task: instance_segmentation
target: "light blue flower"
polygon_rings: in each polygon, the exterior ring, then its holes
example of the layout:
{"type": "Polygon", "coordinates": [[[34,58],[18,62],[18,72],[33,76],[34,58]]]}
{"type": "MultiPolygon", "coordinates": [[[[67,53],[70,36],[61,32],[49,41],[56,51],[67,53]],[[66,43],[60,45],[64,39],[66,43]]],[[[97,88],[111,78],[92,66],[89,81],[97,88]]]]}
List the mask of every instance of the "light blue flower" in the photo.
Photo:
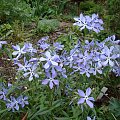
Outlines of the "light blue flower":
{"type": "Polygon", "coordinates": [[[0,49],[3,47],[1,46],[8,43],[5,41],[0,41],[0,49]]]}
{"type": "Polygon", "coordinates": [[[41,56],[40,61],[47,61],[47,62],[44,66],[45,69],[48,69],[51,65],[58,66],[58,62],[57,64],[56,59],[59,59],[59,56],[57,55],[51,56],[51,53],[48,51],[46,51],[45,54],[46,58],[42,57],[41,56]]]}
{"type": "Polygon", "coordinates": [[[85,94],[82,90],[78,90],[78,95],[82,97],[78,100],[78,104],[84,104],[82,103],[86,102],[90,108],[93,108],[94,106],[92,102],[94,101],[94,98],[93,97],[89,97],[89,96],[91,93],[91,88],[87,88],[86,91],[86,92],[85,94]]]}
{"type": "Polygon", "coordinates": [[[12,108],[13,113],[16,109],[18,112],[19,108],[19,103],[15,97],[11,96],[10,95],[10,99],[7,99],[7,104],[6,102],[7,109],[8,107],[11,111],[12,108]]]}
{"type": "Polygon", "coordinates": [[[27,48],[25,47],[24,45],[21,49],[19,45],[13,46],[15,45],[12,45],[13,49],[17,51],[15,51],[11,54],[17,57],[15,58],[18,59],[22,56],[21,55],[26,53],[25,49],[27,48]]]}
{"type": "Polygon", "coordinates": [[[103,54],[99,57],[102,59],[102,65],[104,66],[111,65],[109,66],[114,66],[114,61],[117,57],[117,55],[113,54],[113,50],[115,48],[112,46],[111,45],[110,50],[106,45],[105,48],[101,51],[105,54],[103,54]]]}
{"type": "Polygon", "coordinates": [[[37,67],[35,63],[32,67],[28,68],[26,72],[23,74],[25,78],[26,77],[29,75],[29,81],[32,81],[33,79],[33,77],[38,78],[39,76],[36,71],[37,67]]]}
{"type": "Polygon", "coordinates": [[[59,80],[53,78],[57,77],[55,76],[57,75],[52,73],[52,76],[50,73],[46,73],[46,74],[48,78],[44,79],[42,82],[43,85],[45,85],[49,84],[50,89],[52,89],[54,85],[60,86],[59,85],[59,80]]]}

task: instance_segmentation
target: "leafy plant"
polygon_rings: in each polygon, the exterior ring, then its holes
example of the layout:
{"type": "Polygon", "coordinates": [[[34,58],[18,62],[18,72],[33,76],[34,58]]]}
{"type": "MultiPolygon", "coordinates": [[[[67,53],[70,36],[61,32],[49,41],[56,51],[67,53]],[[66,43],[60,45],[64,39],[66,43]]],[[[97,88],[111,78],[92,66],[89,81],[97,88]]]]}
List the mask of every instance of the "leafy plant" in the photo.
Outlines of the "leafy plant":
{"type": "Polygon", "coordinates": [[[120,35],[119,25],[120,27],[120,21],[119,23],[120,19],[120,11],[119,13],[120,7],[120,1],[118,0],[107,0],[107,8],[106,6],[108,16],[106,16],[107,18],[106,22],[107,21],[108,22],[108,26],[109,26],[111,32],[114,33],[115,33],[120,37],[119,33],[120,35]]]}
{"type": "Polygon", "coordinates": [[[49,33],[55,31],[59,26],[59,21],[56,19],[46,20],[48,19],[42,19],[44,20],[40,20],[38,23],[37,28],[37,32],[45,33],[49,33]]]}
{"type": "Polygon", "coordinates": [[[81,12],[83,12],[87,14],[98,13],[99,15],[103,14],[102,15],[104,14],[103,10],[104,10],[102,5],[98,4],[97,5],[94,1],[90,0],[87,0],[89,1],[81,2],[80,4],[80,8],[81,12]]]}
{"type": "Polygon", "coordinates": [[[0,38],[1,40],[4,39],[9,36],[12,32],[12,26],[9,24],[3,24],[1,25],[0,26],[0,38]]]}
{"type": "Polygon", "coordinates": [[[120,100],[113,98],[112,98],[110,102],[108,103],[110,103],[109,105],[109,109],[118,119],[120,116],[120,100]]]}
{"type": "Polygon", "coordinates": [[[29,5],[25,3],[25,2],[21,0],[16,0],[18,1],[14,0],[9,0],[11,1],[7,0],[0,0],[0,23],[4,23],[9,21],[10,22],[17,20],[24,21],[28,21],[31,17],[32,11],[29,5]]]}

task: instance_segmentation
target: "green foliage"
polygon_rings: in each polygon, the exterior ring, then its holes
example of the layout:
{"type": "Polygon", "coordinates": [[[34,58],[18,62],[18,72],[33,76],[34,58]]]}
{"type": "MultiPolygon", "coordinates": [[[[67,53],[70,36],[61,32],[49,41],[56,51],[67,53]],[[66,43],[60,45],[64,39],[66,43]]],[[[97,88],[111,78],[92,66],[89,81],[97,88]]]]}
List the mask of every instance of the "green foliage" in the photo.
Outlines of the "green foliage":
{"type": "Polygon", "coordinates": [[[44,33],[49,33],[55,31],[59,26],[59,21],[56,19],[46,20],[48,19],[44,19],[39,21],[38,20],[37,30],[38,34],[39,32],[44,33]]]}
{"type": "Polygon", "coordinates": [[[32,11],[30,7],[30,6],[23,1],[19,0],[0,0],[0,23],[10,22],[15,20],[26,21],[30,19],[31,17],[32,11]]]}
{"type": "Polygon", "coordinates": [[[118,118],[120,118],[120,100],[118,100],[114,98],[112,98],[110,102],[109,107],[110,111],[118,118]]]}
{"type": "Polygon", "coordinates": [[[91,0],[88,1],[82,2],[80,4],[80,8],[81,12],[83,12],[87,14],[99,13],[98,14],[100,15],[104,13],[103,11],[104,9],[102,8],[104,7],[99,4],[97,4],[91,0]]]}
{"type": "Polygon", "coordinates": [[[0,26],[0,38],[1,40],[4,39],[11,34],[12,30],[11,31],[12,27],[10,24],[3,24],[1,25],[0,26]]]}
{"type": "Polygon", "coordinates": [[[107,18],[106,22],[107,21],[108,22],[108,26],[109,26],[111,32],[115,33],[120,37],[119,33],[120,35],[120,26],[119,28],[120,24],[120,0],[107,0],[107,8],[108,14],[107,12],[108,16],[106,16],[107,18]]]}
{"type": "Polygon", "coordinates": [[[25,28],[24,23],[20,23],[20,21],[16,21],[14,22],[12,23],[14,24],[4,24],[0,26],[0,39],[3,40],[9,40],[10,43],[10,41],[16,43],[24,41],[30,40],[30,37],[34,35],[30,32],[25,30],[25,28]]]}
{"type": "Polygon", "coordinates": [[[35,17],[36,16],[37,16],[41,18],[49,18],[47,19],[51,18],[55,18],[55,16],[59,15],[68,14],[66,15],[70,14],[75,15],[76,13],[76,6],[75,4],[70,2],[70,0],[23,0],[27,2],[26,3],[30,5],[33,11],[35,17]]]}
{"type": "Polygon", "coordinates": [[[12,26],[12,31],[13,31],[10,37],[9,38],[11,41],[15,43],[16,41],[17,43],[20,42],[24,41],[29,40],[32,35],[32,34],[27,31],[27,33],[25,29],[24,23],[20,23],[19,21],[15,21],[12,26]]]}

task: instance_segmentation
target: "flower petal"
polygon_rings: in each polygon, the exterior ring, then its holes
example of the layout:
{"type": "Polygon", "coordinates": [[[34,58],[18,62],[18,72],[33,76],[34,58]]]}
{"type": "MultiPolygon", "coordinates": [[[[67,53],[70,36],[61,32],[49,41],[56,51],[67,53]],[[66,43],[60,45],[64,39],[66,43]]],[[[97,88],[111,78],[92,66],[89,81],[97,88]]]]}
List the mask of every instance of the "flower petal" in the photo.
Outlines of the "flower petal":
{"type": "Polygon", "coordinates": [[[86,92],[86,96],[89,96],[91,93],[91,88],[87,88],[86,92]]]}
{"type": "Polygon", "coordinates": [[[50,81],[49,86],[51,90],[53,87],[53,81],[50,81]]]}
{"type": "Polygon", "coordinates": [[[82,97],[85,97],[85,93],[81,90],[78,90],[78,94],[82,97]]]}
{"type": "Polygon", "coordinates": [[[88,100],[93,101],[95,101],[93,97],[89,97],[88,100]]]}
{"type": "Polygon", "coordinates": [[[50,65],[48,61],[44,66],[45,69],[48,69],[50,65]]]}
{"type": "Polygon", "coordinates": [[[47,52],[45,54],[48,59],[51,58],[51,55],[49,51],[45,51],[47,52]]]}
{"type": "Polygon", "coordinates": [[[41,61],[46,61],[46,58],[41,57],[40,60],[41,61]]]}
{"type": "Polygon", "coordinates": [[[13,55],[17,55],[19,52],[20,51],[15,51],[11,54],[13,55]]]}
{"type": "Polygon", "coordinates": [[[52,72],[51,70],[52,74],[52,78],[55,78],[57,76],[57,72],[55,70],[53,66],[52,68],[52,72]]]}
{"type": "Polygon", "coordinates": [[[103,66],[107,66],[108,62],[108,60],[107,60],[103,62],[102,63],[103,66]]]}
{"type": "Polygon", "coordinates": [[[88,116],[87,115],[87,120],[91,120],[92,119],[88,116]]]}
{"type": "Polygon", "coordinates": [[[54,61],[51,61],[52,65],[58,66],[58,63],[54,61]]]}
{"type": "Polygon", "coordinates": [[[86,103],[90,106],[88,107],[93,108],[93,103],[91,101],[87,100],[86,99],[86,103]]]}
{"type": "Polygon", "coordinates": [[[59,85],[59,81],[57,80],[53,80],[53,81],[55,85],[59,85]]]}
{"type": "Polygon", "coordinates": [[[85,99],[84,98],[80,98],[78,102],[78,104],[80,104],[84,103],[85,99]]]}
{"type": "Polygon", "coordinates": [[[46,79],[42,81],[43,86],[44,85],[48,84],[49,80],[47,79],[46,79]]]}
{"type": "Polygon", "coordinates": [[[114,66],[114,62],[110,60],[109,61],[110,66],[114,66]]]}

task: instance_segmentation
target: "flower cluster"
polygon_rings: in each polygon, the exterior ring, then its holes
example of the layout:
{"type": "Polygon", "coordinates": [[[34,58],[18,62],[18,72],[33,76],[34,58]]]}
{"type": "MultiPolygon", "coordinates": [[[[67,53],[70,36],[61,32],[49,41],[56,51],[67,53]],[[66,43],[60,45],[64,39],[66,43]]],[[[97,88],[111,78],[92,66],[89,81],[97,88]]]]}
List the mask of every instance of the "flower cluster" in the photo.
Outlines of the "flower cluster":
{"type": "MultiPolygon", "coordinates": [[[[112,44],[108,46],[106,40],[101,42],[98,42],[93,39],[93,40],[89,42],[88,40],[85,40],[85,44],[83,46],[83,44],[79,42],[79,45],[75,45],[75,47],[70,51],[70,55],[66,58],[68,64],[66,65],[69,65],[73,70],[74,71],[70,74],[76,73],[74,72],[79,72],[81,74],[86,74],[87,77],[90,77],[90,74],[96,75],[97,73],[102,74],[103,72],[104,67],[109,66],[112,68],[113,68],[113,67],[117,61],[117,59],[118,59],[120,55],[119,50],[115,53],[116,52],[114,52],[116,48],[115,47],[113,43],[112,44]]],[[[110,40],[109,42],[111,42],[110,40]]]]}
{"type": "Polygon", "coordinates": [[[31,43],[25,43],[23,47],[22,48],[18,45],[14,46],[13,44],[12,46],[15,51],[11,54],[17,57],[13,59],[15,60],[19,60],[20,57],[21,59],[22,55],[26,54],[24,53],[29,53],[31,57],[32,56],[36,53],[37,53],[37,50],[33,48],[31,43]]]}
{"type": "MultiPolygon", "coordinates": [[[[82,41],[78,40],[78,42],[74,47],[73,45],[74,48],[68,52],[64,50],[64,45],[58,42],[56,42],[52,44],[48,44],[49,36],[43,37],[38,41],[36,46],[34,48],[33,44],[29,43],[24,43],[24,45],[14,45],[12,46],[14,50],[12,54],[15,58],[13,58],[14,63],[17,67],[18,72],[20,76],[24,77],[30,81],[40,78],[40,74],[42,74],[42,78],[44,76],[41,81],[40,81],[42,85],[48,85],[51,90],[55,87],[59,87],[61,77],[66,78],[67,78],[66,71],[67,70],[71,72],[70,75],[76,73],[87,76],[88,78],[92,75],[103,74],[104,68],[109,67],[112,71],[116,73],[117,76],[120,76],[120,45],[119,47],[120,40],[115,41],[115,35],[107,37],[104,41],[99,41],[94,39],[90,40],[86,40],[82,41]]],[[[24,108],[26,104],[27,105],[29,104],[28,101],[28,97],[26,96],[21,95],[17,98],[15,93],[15,95],[11,94],[8,95],[8,93],[11,88],[12,84],[8,84],[7,88],[2,84],[1,83],[0,95],[0,99],[4,101],[5,101],[8,110],[17,111],[21,108],[24,108]]],[[[80,30],[88,29],[89,31],[93,31],[97,33],[104,29],[102,25],[103,25],[103,21],[101,20],[97,14],[92,14],[92,16],[91,17],[86,15],[86,17],[82,14],[81,13],[79,18],[74,18],[77,22],[73,24],[76,25],[80,27],[80,30]]],[[[91,88],[87,88],[85,92],[79,89],[78,90],[77,95],[79,95],[79,99],[77,103],[82,106],[87,104],[90,108],[94,108],[94,101],[95,101],[93,97],[89,97],[92,91],[91,88]]],[[[71,91],[70,92],[74,90],[75,89],[68,85],[70,84],[65,80],[66,83],[65,90],[66,95],[71,95],[67,92],[71,91]]],[[[1,48],[3,44],[7,44],[6,41],[0,41],[0,48],[1,48]]],[[[91,119],[88,115],[87,120],[91,120],[91,119]]],[[[95,120],[95,117],[92,119],[95,120]]],[[[65,89],[60,89],[63,90],[65,89]]]]}
{"type": "Polygon", "coordinates": [[[6,108],[7,106],[8,110],[11,110],[11,108],[14,113],[15,110],[19,110],[20,106],[23,108],[26,107],[24,106],[29,104],[28,101],[28,97],[26,96],[20,95],[20,96],[16,98],[12,95],[11,94],[9,98],[7,97],[6,97],[8,93],[12,86],[12,84],[8,83],[8,87],[6,89],[3,83],[2,85],[1,83],[0,88],[1,86],[0,95],[0,99],[5,101],[6,105],[6,108]]]}
{"type": "Polygon", "coordinates": [[[99,18],[98,14],[92,14],[92,16],[91,17],[87,15],[85,17],[81,12],[80,17],[76,18],[73,19],[77,22],[72,25],[76,25],[80,27],[80,30],[82,30],[86,28],[91,31],[91,30],[96,32],[97,33],[98,33],[105,28],[102,27],[103,21],[100,19],[99,18]]]}
{"type": "MultiPolygon", "coordinates": [[[[14,60],[14,64],[18,66],[18,72],[22,72],[23,75],[26,79],[29,75],[29,81],[33,80],[35,78],[39,78],[39,70],[40,70],[39,66],[43,66],[46,77],[48,77],[50,81],[53,81],[51,82],[50,83],[50,87],[52,90],[53,86],[54,85],[59,85],[59,81],[55,82],[53,79],[59,75],[61,75],[66,78],[67,77],[65,73],[66,73],[66,69],[63,67],[63,63],[61,55],[57,54],[63,49],[64,46],[60,44],[62,43],[57,42],[52,45],[54,46],[49,45],[46,41],[47,41],[49,37],[48,36],[40,39],[37,44],[38,46],[38,48],[33,48],[31,43],[25,43],[22,48],[19,45],[13,46],[14,51],[15,50],[12,54],[15,56],[17,56],[12,60],[14,60]],[[52,74],[52,77],[48,76],[48,73],[52,74]],[[52,84],[53,82],[54,84],[52,84]]],[[[50,82],[48,82],[42,81],[42,84],[46,85],[46,84],[50,82]]]]}
{"type": "Polygon", "coordinates": [[[49,48],[51,46],[46,42],[49,38],[49,36],[45,36],[47,37],[43,37],[38,41],[37,46],[38,44],[39,48],[43,50],[43,51],[49,48]]]}

